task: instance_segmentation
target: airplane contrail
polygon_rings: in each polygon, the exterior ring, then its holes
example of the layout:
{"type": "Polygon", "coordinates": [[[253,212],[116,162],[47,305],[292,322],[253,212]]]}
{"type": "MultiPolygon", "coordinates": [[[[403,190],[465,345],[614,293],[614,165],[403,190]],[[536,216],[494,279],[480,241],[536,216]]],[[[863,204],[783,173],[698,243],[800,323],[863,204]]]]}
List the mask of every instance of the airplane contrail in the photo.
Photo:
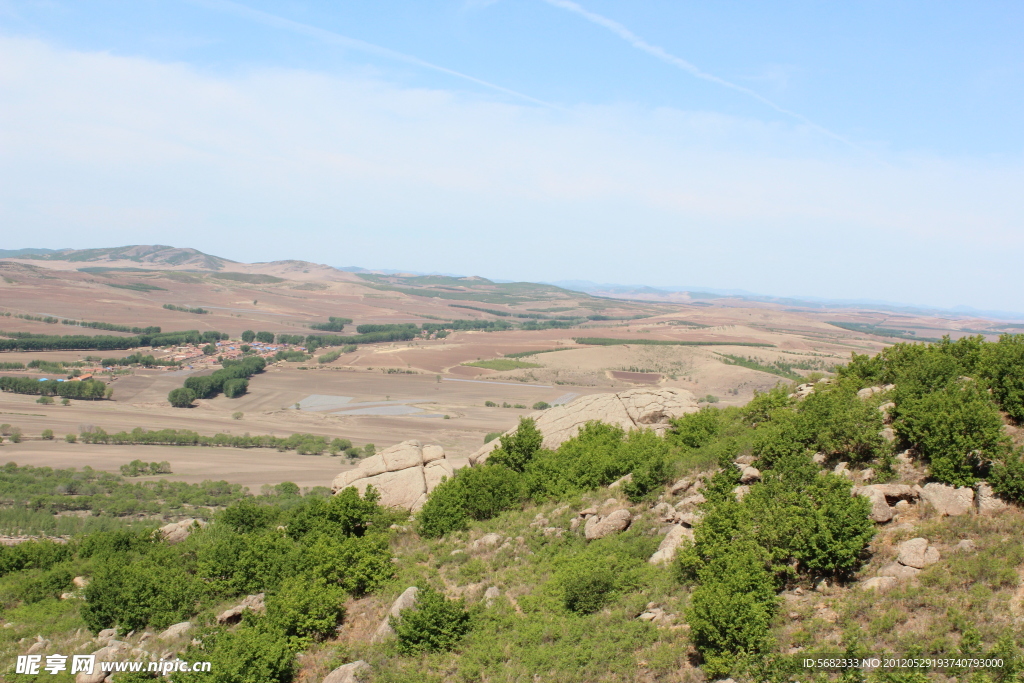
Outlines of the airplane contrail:
{"type": "Polygon", "coordinates": [[[755,91],[706,72],[690,62],[674,55],[662,48],[647,42],[620,23],[601,15],[591,12],[572,0],[542,0],[551,5],[578,14],[593,23],[608,29],[635,47],[669,64],[689,73],[695,77],[720,85],[753,98],[778,112],[794,118],[830,137],[852,146],[856,146],[848,140],[816,123],[801,114],[785,108],[766,98],[755,91]]]}
{"type": "Polygon", "coordinates": [[[208,8],[231,13],[271,27],[278,28],[313,37],[328,43],[339,45],[345,48],[409,64],[465,80],[492,90],[557,110],[557,106],[511,89],[393,50],[311,25],[295,21],[246,6],[231,0],[185,0],[188,2],[208,8]]]}

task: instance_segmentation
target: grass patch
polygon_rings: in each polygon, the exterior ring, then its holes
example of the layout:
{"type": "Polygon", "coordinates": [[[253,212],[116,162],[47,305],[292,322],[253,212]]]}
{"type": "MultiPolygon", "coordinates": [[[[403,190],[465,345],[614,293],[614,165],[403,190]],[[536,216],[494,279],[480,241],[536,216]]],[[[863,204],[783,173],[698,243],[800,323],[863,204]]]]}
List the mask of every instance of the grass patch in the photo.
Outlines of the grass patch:
{"type": "Polygon", "coordinates": [[[282,278],[265,274],[251,274],[236,272],[223,272],[221,273],[210,273],[209,277],[217,279],[227,280],[252,284],[267,284],[283,282],[286,281],[282,278]]]}
{"type": "Polygon", "coordinates": [[[506,371],[520,369],[539,368],[544,366],[538,364],[504,358],[502,359],[494,359],[472,362],[463,363],[462,365],[466,366],[482,368],[500,371],[506,371]]]}
{"type": "Polygon", "coordinates": [[[562,347],[560,348],[531,351],[516,352],[507,354],[503,354],[505,358],[522,358],[544,353],[572,350],[572,347],[562,347]]]}

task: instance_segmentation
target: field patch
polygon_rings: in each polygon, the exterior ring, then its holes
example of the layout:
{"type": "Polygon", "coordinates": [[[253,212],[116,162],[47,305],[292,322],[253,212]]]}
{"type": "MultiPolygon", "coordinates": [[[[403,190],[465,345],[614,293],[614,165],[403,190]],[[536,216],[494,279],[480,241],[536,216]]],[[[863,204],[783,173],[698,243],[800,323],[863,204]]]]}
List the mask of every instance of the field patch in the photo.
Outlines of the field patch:
{"type": "Polygon", "coordinates": [[[494,359],[464,363],[461,365],[500,371],[507,371],[519,369],[526,369],[543,367],[542,365],[513,359],[504,358],[502,359],[494,359]]]}

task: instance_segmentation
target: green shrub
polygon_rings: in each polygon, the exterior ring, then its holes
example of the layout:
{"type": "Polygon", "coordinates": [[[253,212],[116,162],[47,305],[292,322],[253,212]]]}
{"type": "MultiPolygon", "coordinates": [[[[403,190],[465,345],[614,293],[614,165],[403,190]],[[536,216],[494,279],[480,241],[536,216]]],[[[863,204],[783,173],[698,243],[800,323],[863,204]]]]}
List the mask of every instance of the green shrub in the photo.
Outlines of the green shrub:
{"type": "Polygon", "coordinates": [[[723,677],[729,674],[739,658],[745,655],[760,655],[766,653],[772,645],[770,626],[777,607],[774,582],[765,565],[764,552],[750,541],[734,544],[713,558],[699,574],[700,584],[693,592],[686,616],[691,628],[690,635],[693,643],[704,660],[703,668],[705,675],[711,678],[723,677]]]}
{"type": "Polygon", "coordinates": [[[1007,448],[1000,414],[992,399],[976,381],[967,380],[954,382],[935,390],[915,396],[915,387],[897,386],[897,399],[893,426],[900,438],[907,444],[913,446],[922,459],[930,465],[932,477],[943,483],[956,486],[972,486],[978,478],[984,476],[987,462],[1001,460],[1007,448]]]}
{"type": "Polygon", "coordinates": [[[488,462],[505,465],[510,469],[520,473],[524,471],[527,465],[541,446],[543,435],[537,428],[532,418],[522,417],[517,428],[513,433],[500,436],[500,446],[493,451],[489,457],[488,462]]]}
{"type": "Polygon", "coordinates": [[[50,405],[54,404],[54,399],[49,396],[40,396],[36,401],[37,403],[45,405],[50,405]]]}
{"type": "Polygon", "coordinates": [[[321,641],[333,634],[336,626],[341,622],[345,613],[344,603],[345,593],[341,588],[319,581],[310,582],[306,577],[299,576],[286,579],[275,594],[268,596],[266,600],[266,616],[270,625],[284,633],[294,643],[299,646],[314,641],[321,641]]]}
{"type": "Polygon", "coordinates": [[[534,403],[532,407],[533,410],[548,410],[551,406],[547,402],[543,401],[539,401],[534,403]]]}
{"type": "Polygon", "coordinates": [[[1024,423],[1024,335],[1002,335],[997,343],[985,345],[981,363],[983,376],[988,380],[993,396],[1005,412],[1017,423],[1024,423]]]}
{"type": "Polygon", "coordinates": [[[394,576],[395,568],[387,537],[382,533],[339,539],[325,535],[318,535],[303,556],[300,567],[304,575],[314,580],[338,587],[351,594],[361,596],[377,589],[394,576]]]}
{"type": "Polygon", "coordinates": [[[54,440],[54,433],[52,429],[44,429],[41,433],[41,438],[44,440],[54,440]]]}
{"type": "Polygon", "coordinates": [[[497,403],[493,401],[487,400],[484,404],[485,407],[498,407],[497,403]]]}
{"type": "Polygon", "coordinates": [[[191,407],[197,395],[189,388],[181,387],[170,391],[168,395],[168,400],[173,407],[180,408],[184,408],[191,407]]]}
{"type": "Polygon", "coordinates": [[[490,442],[499,437],[504,433],[502,432],[491,432],[486,434],[483,441],[485,444],[490,442]]]}
{"type": "Polygon", "coordinates": [[[249,380],[245,378],[236,378],[225,381],[223,388],[223,392],[227,398],[237,398],[243,395],[247,392],[248,384],[249,380]]]}
{"type": "Polygon", "coordinates": [[[86,603],[80,612],[86,624],[94,633],[115,626],[124,631],[140,630],[148,626],[159,629],[184,620],[192,614],[200,591],[192,576],[179,565],[147,557],[138,561],[124,564],[111,563],[101,567],[85,590],[86,603]]]}
{"type": "Polygon", "coordinates": [[[240,420],[244,417],[244,413],[241,411],[237,411],[231,414],[233,415],[231,416],[233,420],[240,420]]]}
{"type": "Polygon", "coordinates": [[[462,486],[456,477],[449,479],[445,479],[435,487],[417,516],[417,523],[418,531],[424,538],[438,538],[453,531],[468,529],[469,516],[466,510],[462,493],[462,486]]]}
{"type": "Polygon", "coordinates": [[[471,629],[471,617],[462,600],[450,600],[433,589],[426,588],[419,591],[415,606],[402,612],[398,618],[392,617],[391,624],[397,634],[398,650],[404,654],[414,654],[422,652],[440,652],[453,650],[471,629]]]}
{"type": "Polygon", "coordinates": [[[207,661],[211,663],[209,672],[175,672],[170,679],[175,683],[290,683],[295,675],[294,651],[287,637],[280,631],[270,626],[266,619],[248,619],[236,630],[221,629],[201,634],[201,645],[190,647],[181,658],[190,662],[207,661]]]}
{"type": "Polygon", "coordinates": [[[70,433],[65,435],[65,441],[68,443],[74,443],[77,441],[77,437],[74,433],[70,433]]]}
{"type": "Polygon", "coordinates": [[[718,436],[722,429],[722,414],[720,410],[709,406],[705,406],[695,413],[686,414],[672,421],[671,440],[688,448],[695,449],[700,448],[706,445],[718,436]]]}

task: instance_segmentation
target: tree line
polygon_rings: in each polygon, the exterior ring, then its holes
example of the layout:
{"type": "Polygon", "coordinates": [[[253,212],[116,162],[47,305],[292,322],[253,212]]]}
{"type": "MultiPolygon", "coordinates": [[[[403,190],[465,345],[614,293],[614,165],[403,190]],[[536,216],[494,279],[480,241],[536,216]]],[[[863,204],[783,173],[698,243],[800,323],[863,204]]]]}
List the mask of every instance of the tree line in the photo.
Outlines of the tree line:
{"type": "Polygon", "coordinates": [[[190,330],[186,331],[162,333],[146,333],[128,337],[118,337],[106,335],[91,336],[83,335],[46,335],[23,332],[0,331],[0,335],[6,339],[0,339],[0,351],[90,350],[127,350],[140,347],[152,347],[210,343],[228,339],[229,335],[215,331],[207,331],[190,330]]]}
{"type": "Polygon", "coordinates": [[[0,378],[0,391],[23,394],[47,396],[58,396],[65,398],[96,400],[109,397],[107,385],[102,381],[91,379],[75,381],[40,380],[34,378],[5,376],[0,378]]]}
{"type": "Polygon", "coordinates": [[[212,398],[222,392],[229,398],[239,398],[247,392],[249,378],[253,375],[262,372],[267,362],[260,356],[249,356],[239,360],[225,359],[222,363],[222,368],[207,376],[190,377],[185,380],[184,386],[173,390],[168,394],[168,399],[172,406],[181,408],[190,407],[196,399],[212,398]]]}

